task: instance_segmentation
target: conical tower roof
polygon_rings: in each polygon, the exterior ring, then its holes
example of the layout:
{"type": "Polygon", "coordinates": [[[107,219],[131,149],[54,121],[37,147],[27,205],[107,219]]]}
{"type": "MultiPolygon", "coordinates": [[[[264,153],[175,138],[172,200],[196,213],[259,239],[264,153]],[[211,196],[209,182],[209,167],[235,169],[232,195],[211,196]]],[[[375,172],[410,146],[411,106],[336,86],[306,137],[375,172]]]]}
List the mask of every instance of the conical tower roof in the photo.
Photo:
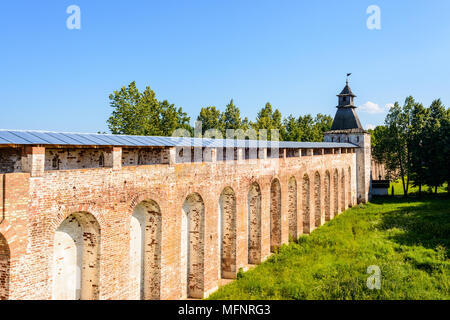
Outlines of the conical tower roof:
{"type": "Polygon", "coordinates": [[[335,117],[332,124],[331,131],[360,131],[364,131],[358,116],[356,112],[356,106],[353,105],[353,98],[356,97],[349,86],[347,79],[346,85],[339,95],[338,93],[339,100],[335,117]]]}
{"type": "Polygon", "coordinates": [[[346,81],[346,85],[339,95],[336,96],[349,96],[356,97],[356,95],[354,95],[350,87],[349,88],[348,80],[346,81]]]}
{"type": "Polygon", "coordinates": [[[356,107],[342,107],[337,110],[331,129],[331,131],[338,130],[343,130],[356,129],[363,130],[362,126],[358,117],[355,111],[356,107]]]}

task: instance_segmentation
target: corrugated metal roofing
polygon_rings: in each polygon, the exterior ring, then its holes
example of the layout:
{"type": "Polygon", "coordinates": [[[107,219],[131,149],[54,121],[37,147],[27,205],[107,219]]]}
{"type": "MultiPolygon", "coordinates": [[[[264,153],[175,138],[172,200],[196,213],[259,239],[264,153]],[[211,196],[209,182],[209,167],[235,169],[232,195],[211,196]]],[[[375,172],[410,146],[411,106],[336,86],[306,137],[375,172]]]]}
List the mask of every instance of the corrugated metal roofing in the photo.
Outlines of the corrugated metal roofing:
{"type": "Polygon", "coordinates": [[[141,136],[121,135],[103,134],[81,133],[73,133],[42,131],[16,130],[8,130],[0,129],[0,145],[56,145],[111,146],[136,146],[183,147],[237,147],[241,148],[248,147],[267,147],[292,148],[338,148],[340,147],[353,148],[358,146],[349,143],[311,142],[301,142],[249,140],[216,139],[176,137],[141,136]]]}

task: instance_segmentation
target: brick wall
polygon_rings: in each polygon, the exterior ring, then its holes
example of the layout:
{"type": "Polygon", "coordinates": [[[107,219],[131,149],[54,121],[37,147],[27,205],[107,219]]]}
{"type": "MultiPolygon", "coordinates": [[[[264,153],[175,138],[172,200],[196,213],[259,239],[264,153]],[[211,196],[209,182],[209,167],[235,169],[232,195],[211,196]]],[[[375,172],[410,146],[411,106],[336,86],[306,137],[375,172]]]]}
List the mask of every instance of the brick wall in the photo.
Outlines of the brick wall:
{"type": "MultiPolygon", "coordinates": [[[[97,168],[55,171],[45,171],[41,177],[30,177],[29,173],[0,174],[0,233],[5,239],[10,251],[9,271],[0,262],[2,278],[9,272],[9,299],[51,299],[54,291],[54,253],[58,251],[55,236],[62,223],[74,214],[83,229],[84,245],[91,249],[87,253],[98,252],[98,266],[92,261],[87,265],[96,265],[98,272],[90,272],[89,277],[98,283],[98,293],[85,296],[102,299],[123,299],[136,298],[136,281],[131,281],[133,266],[130,244],[133,211],[144,202],[154,204],[145,213],[149,219],[153,217],[143,230],[150,238],[141,242],[154,258],[156,251],[157,258],[144,263],[153,267],[144,271],[144,286],[150,287],[143,296],[147,298],[178,299],[189,294],[196,297],[205,296],[217,289],[220,276],[233,277],[238,270],[265,259],[270,255],[271,229],[277,231],[277,239],[286,244],[289,238],[290,222],[295,213],[298,234],[315,226],[314,214],[318,212],[324,222],[326,209],[330,205],[330,218],[357,199],[354,195],[336,209],[336,196],[348,197],[341,189],[341,178],[351,184],[351,192],[356,193],[356,179],[348,179],[348,167],[352,166],[352,175],[356,174],[355,153],[313,155],[275,159],[255,159],[240,161],[125,166],[118,170],[113,168],[97,168]],[[335,178],[325,179],[327,169],[331,174],[337,172],[337,193],[332,191],[330,197],[325,198],[327,188],[334,190],[335,178]],[[281,219],[271,228],[271,207],[281,211],[281,219]],[[182,257],[183,252],[196,258],[188,268],[182,257]],[[220,235],[225,236],[222,245],[225,255],[220,254],[220,235]],[[304,221],[304,209],[309,208],[309,222],[304,221]],[[296,192],[296,212],[292,213],[294,203],[292,192],[296,192]],[[320,180],[319,189],[314,189],[316,176],[320,180]],[[309,177],[308,189],[303,182],[303,176],[309,177]],[[222,224],[218,221],[222,202],[222,224]],[[271,189],[275,178],[280,185],[276,187],[271,189]],[[248,209],[252,212],[249,227],[248,209]],[[149,230],[156,224],[160,224],[160,228],[149,230]],[[186,239],[186,230],[190,230],[190,238],[186,239]],[[249,260],[249,246],[253,259],[249,260]],[[249,228],[252,241],[249,245],[249,228]],[[315,203],[320,203],[320,208],[315,208],[315,203]],[[98,233],[93,227],[98,223],[98,233]],[[156,206],[160,213],[154,214],[156,206]],[[302,203],[309,198],[309,204],[302,203]]],[[[88,258],[82,256],[81,269],[86,268],[88,258]]],[[[2,257],[6,256],[4,243],[0,248],[2,257]]]]}

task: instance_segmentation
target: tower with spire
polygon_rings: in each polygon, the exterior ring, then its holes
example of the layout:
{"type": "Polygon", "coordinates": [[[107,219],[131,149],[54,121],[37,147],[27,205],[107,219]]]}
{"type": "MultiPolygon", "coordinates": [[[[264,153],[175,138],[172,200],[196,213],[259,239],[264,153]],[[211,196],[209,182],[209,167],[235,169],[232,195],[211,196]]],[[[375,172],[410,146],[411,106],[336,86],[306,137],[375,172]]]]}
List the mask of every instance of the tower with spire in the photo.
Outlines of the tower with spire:
{"type": "Polygon", "coordinates": [[[324,142],[332,142],[351,143],[360,147],[356,149],[355,158],[357,172],[351,172],[351,179],[356,179],[356,199],[351,199],[350,202],[364,203],[370,200],[371,168],[371,146],[370,133],[363,129],[356,111],[357,108],[354,104],[354,98],[357,97],[353,93],[349,85],[348,76],[351,74],[347,74],[346,84],[343,90],[337,95],[338,99],[338,104],[336,113],[332,125],[331,130],[325,133],[324,138],[324,142]]]}

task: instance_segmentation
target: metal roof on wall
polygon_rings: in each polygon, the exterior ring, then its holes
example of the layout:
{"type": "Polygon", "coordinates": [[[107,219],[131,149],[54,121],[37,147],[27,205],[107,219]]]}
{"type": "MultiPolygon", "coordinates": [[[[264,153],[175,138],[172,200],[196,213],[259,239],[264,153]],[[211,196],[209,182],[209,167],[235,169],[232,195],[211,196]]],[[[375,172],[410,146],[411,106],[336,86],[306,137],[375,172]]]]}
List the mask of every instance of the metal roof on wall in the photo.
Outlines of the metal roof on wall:
{"type": "Polygon", "coordinates": [[[303,142],[250,140],[217,139],[201,138],[176,137],[142,136],[102,134],[53,132],[47,131],[15,130],[8,130],[0,129],[0,145],[60,145],[83,146],[114,146],[143,147],[147,146],[162,147],[237,147],[241,148],[250,147],[258,147],[299,148],[354,148],[358,146],[350,143],[322,142],[303,142]]]}

